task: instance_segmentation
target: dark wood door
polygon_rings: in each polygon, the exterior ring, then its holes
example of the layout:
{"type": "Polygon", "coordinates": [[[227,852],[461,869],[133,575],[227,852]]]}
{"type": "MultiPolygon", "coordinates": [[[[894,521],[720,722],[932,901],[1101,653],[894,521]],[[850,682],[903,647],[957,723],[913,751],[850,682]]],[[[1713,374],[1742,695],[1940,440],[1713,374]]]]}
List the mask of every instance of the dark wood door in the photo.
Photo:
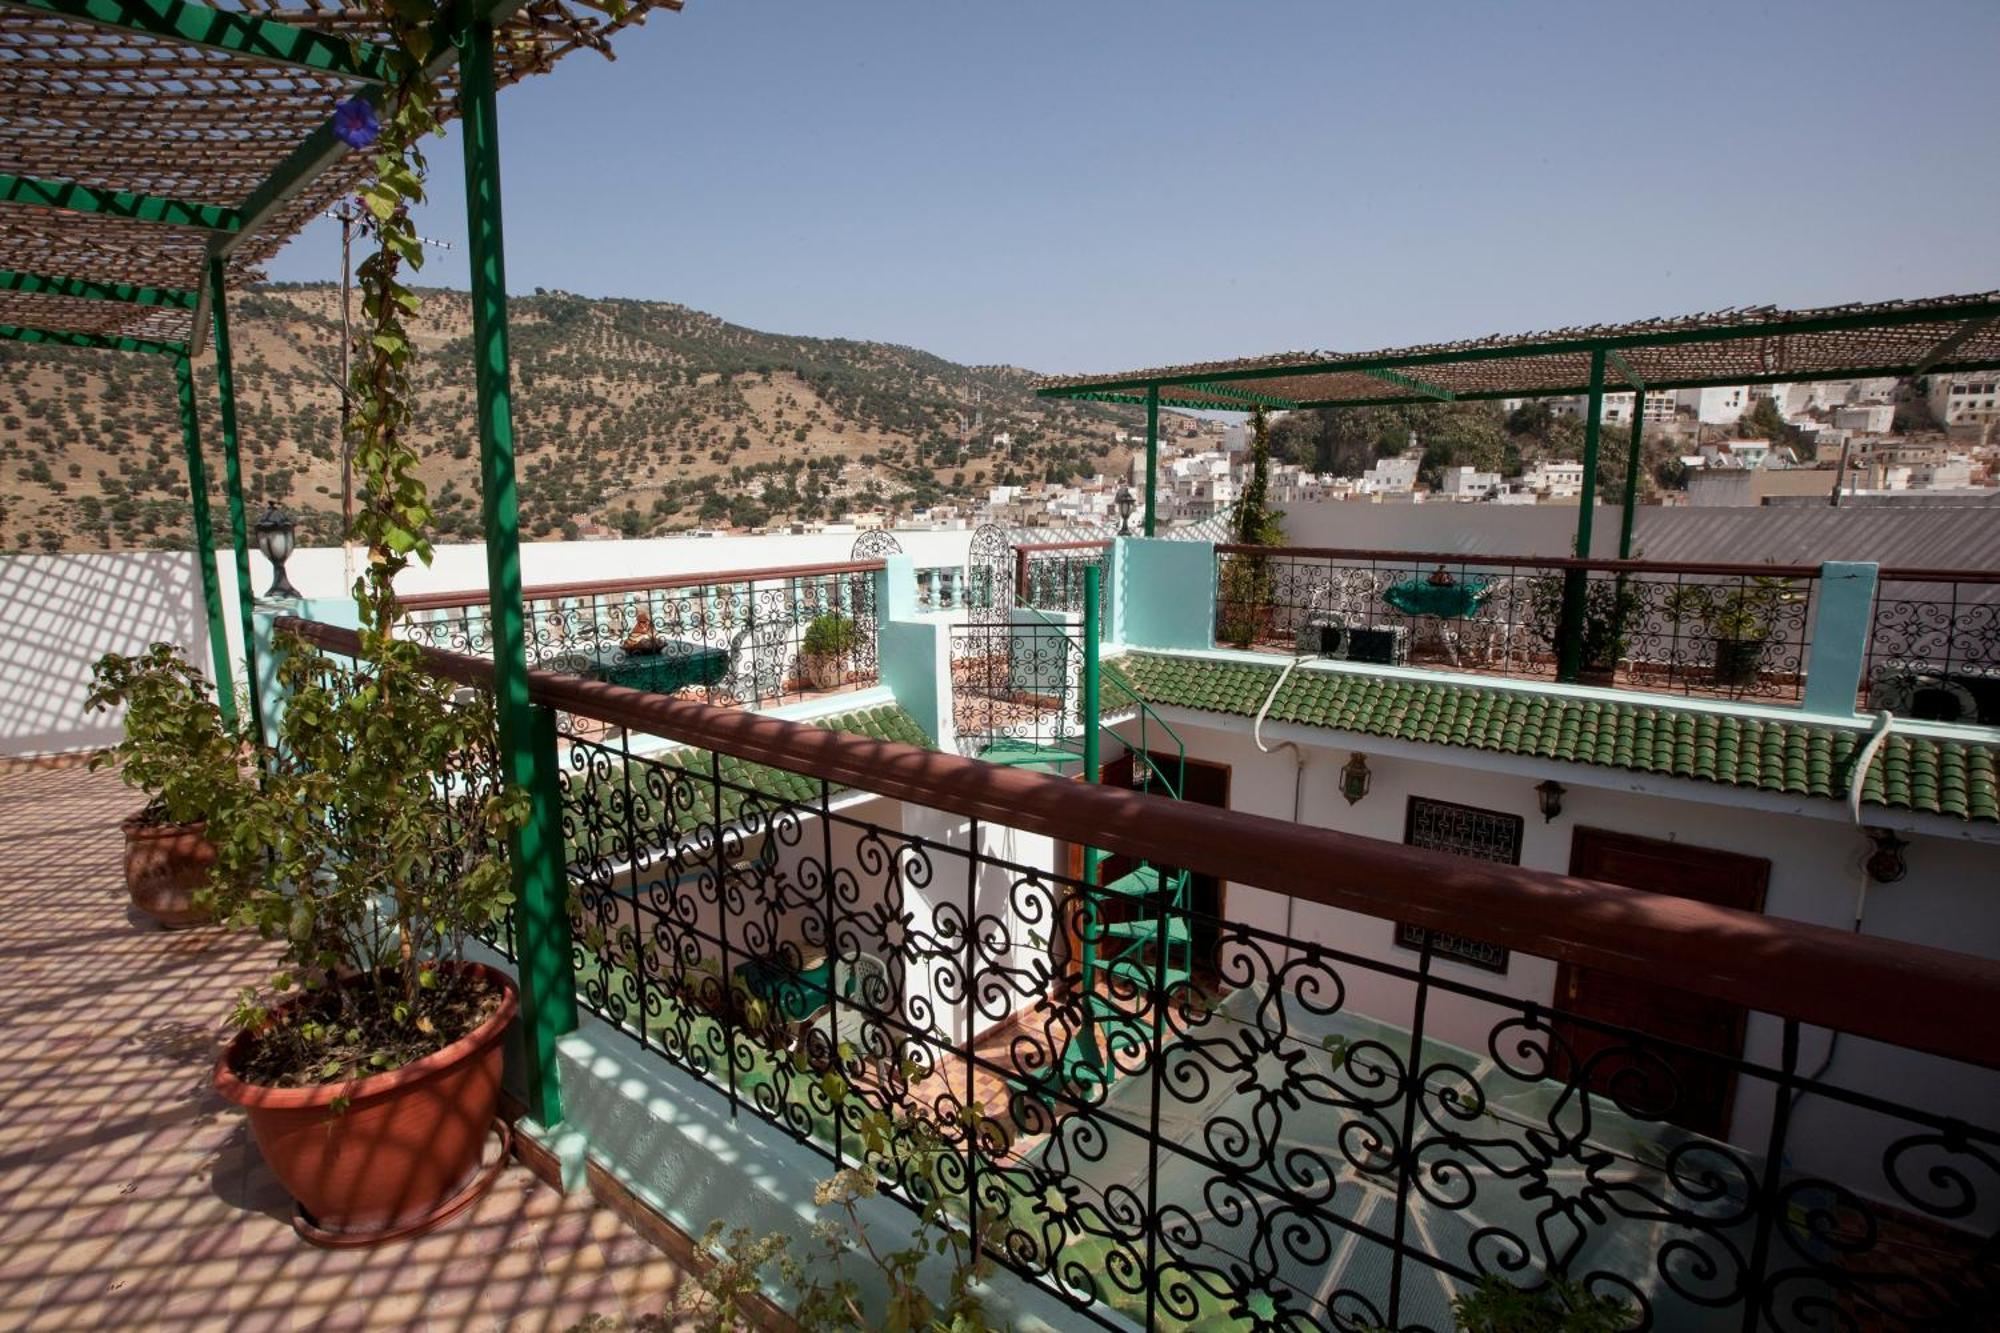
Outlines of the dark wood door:
{"type": "MultiPolygon", "coordinates": [[[[1228,808],[1231,776],[1230,766],[1182,758],[1177,753],[1147,752],[1148,763],[1165,775],[1167,783],[1179,785],[1180,799],[1217,808],[1228,808]]],[[[1196,973],[1213,978],[1218,936],[1217,923],[1223,919],[1226,894],[1224,886],[1214,875],[1198,874],[1191,876],[1189,902],[1193,915],[1192,956],[1196,973]]],[[[1129,752],[1101,766],[1101,781],[1107,785],[1135,786],[1134,756],[1129,752]]],[[[1136,868],[1136,860],[1115,854],[1103,863],[1098,882],[1108,883],[1136,868]]],[[[1168,796],[1168,787],[1156,788],[1156,794],[1168,796]]],[[[1162,873],[1169,873],[1169,867],[1161,866],[1162,873]]]]}
{"type": "MultiPolygon", "coordinates": [[[[1734,1076],[1723,1064],[1686,1052],[1648,1047],[1644,1056],[1632,1051],[1629,1040],[1558,1018],[1556,1029],[1582,1068],[1582,1081],[1595,1091],[1621,1094],[1634,1108],[1703,1134],[1719,1137],[1727,1131],[1734,1076]]],[[[1766,859],[1580,826],[1574,833],[1569,872],[1580,877],[1752,911],[1762,911],[1771,865],[1766,859]]],[[[1637,980],[1565,964],[1557,976],[1556,1001],[1561,1010],[1730,1058],[1742,1053],[1745,1010],[1658,982],[1637,980]]]]}

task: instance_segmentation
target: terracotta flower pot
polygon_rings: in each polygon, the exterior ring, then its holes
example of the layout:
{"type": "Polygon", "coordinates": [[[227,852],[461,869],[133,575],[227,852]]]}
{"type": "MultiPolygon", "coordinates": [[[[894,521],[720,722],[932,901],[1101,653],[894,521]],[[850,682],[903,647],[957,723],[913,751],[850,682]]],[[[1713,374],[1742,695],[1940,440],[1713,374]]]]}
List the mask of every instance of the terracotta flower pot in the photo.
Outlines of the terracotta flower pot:
{"type": "Polygon", "coordinates": [[[246,1109],[251,1130],[264,1159],[319,1233],[358,1238],[409,1234],[450,1213],[480,1170],[482,1151],[495,1117],[501,1080],[503,1035],[519,1004],[513,980],[484,964],[457,964],[501,989],[498,1010],[459,1040],[404,1067],[351,1081],[293,1089],[247,1083],[238,1072],[254,1034],[241,1031],[224,1049],[213,1076],[216,1089],[227,1100],[246,1109]]]}
{"type": "Polygon", "coordinates": [[[147,822],[137,814],[120,825],[126,840],[125,873],[130,900],[137,910],[170,929],[212,922],[213,914],[196,906],[193,895],[206,881],[216,857],[216,849],[205,836],[205,821],[183,824],[147,822]]]}

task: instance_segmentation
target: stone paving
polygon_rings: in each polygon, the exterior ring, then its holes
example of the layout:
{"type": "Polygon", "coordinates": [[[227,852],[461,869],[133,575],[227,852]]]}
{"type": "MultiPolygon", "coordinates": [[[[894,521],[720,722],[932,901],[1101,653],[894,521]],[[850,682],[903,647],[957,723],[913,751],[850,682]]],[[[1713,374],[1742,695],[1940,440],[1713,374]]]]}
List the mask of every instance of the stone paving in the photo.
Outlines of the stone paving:
{"type": "Polygon", "coordinates": [[[236,991],[265,974],[272,948],[253,937],[212,928],[165,933],[128,914],[118,821],[141,802],[111,775],[75,768],[0,768],[0,1329],[129,1330],[563,1330],[590,1315],[635,1317],[659,1310],[678,1285],[678,1269],[585,1192],[565,1198],[514,1163],[476,1208],[430,1236],[381,1250],[329,1251],[306,1246],[290,1229],[290,1202],[260,1160],[240,1112],[213,1095],[208,1080],[236,991]]]}

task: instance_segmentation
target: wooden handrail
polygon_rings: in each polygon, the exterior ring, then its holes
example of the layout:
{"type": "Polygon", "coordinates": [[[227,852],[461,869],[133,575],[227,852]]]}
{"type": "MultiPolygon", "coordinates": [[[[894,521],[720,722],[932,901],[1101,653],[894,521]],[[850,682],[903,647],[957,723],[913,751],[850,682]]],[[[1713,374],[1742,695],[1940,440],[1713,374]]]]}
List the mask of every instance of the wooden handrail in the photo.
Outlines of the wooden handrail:
{"type": "Polygon", "coordinates": [[[1889,582],[1940,582],[1985,585],[2000,585],[2000,569],[1960,570],[1906,567],[1882,567],[1877,572],[1877,585],[1889,582]]]}
{"type": "Polygon", "coordinates": [[[1382,562],[1421,565],[1529,567],[1550,570],[1581,570],[1610,573],[1683,573],[1714,576],[1736,575],[1790,578],[1819,578],[1821,566],[1601,559],[1438,552],[1248,545],[1229,543],[1215,546],[1219,554],[1258,555],[1270,557],[1299,557],[1340,562],[1382,562]]]}
{"type": "Polygon", "coordinates": [[[1109,539],[1097,539],[1060,542],[1033,543],[1021,544],[1011,548],[1018,553],[1034,553],[1050,551],[1089,549],[1103,549],[1109,547],[1111,543],[1109,539]]]}
{"type": "MultiPolygon", "coordinates": [[[[555,584],[524,588],[523,601],[673,589],[718,584],[746,583],[795,578],[823,577],[880,571],[886,566],[880,559],[710,572],[555,584]]],[[[484,589],[417,594],[397,599],[402,610],[427,610],[486,605],[489,593],[484,589]]]]}
{"type": "MultiPolygon", "coordinates": [[[[531,698],[551,708],[914,804],[1264,889],[1305,901],[1458,934],[1472,929],[1482,941],[1647,982],[1667,984],[1717,1000],[1935,1055],[2000,1069],[2000,1025],[1986,1019],[2000,1009],[2000,961],[1514,866],[1473,860],[1262,816],[1176,801],[1117,786],[1080,783],[737,709],[727,709],[552,672],[529,671],[531,698]]],[[[440,677],[491,690],[492,661],[425,648],[425,661],[440,677]]],[[[333,653],[353,656],[360,648],[355,631],[287,617],[277,627],[333,653]]]]}

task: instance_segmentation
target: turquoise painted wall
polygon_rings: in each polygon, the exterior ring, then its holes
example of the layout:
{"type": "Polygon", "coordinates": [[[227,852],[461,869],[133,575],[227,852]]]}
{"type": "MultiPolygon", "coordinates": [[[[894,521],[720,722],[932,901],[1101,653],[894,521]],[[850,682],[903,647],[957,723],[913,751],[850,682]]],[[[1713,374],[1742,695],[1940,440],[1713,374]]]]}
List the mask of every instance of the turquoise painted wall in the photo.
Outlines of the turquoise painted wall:
{"type": "Polygon", "coordinates": [[[1201,650],[1214,647],[1215,555],[1212,543],[1126,537],[1113,542],[1113,641],[1132,647],[1201,650]]]}
{"type": "Polygon", "coordinates": [[[1804,711],[1846,718],[1854,715],[1870,636],[1878,568],[1874,563],[1829,562],[1822,565],[1816,597],[1815,621],[1808,659],[1803,705],[1804,711]]]}

